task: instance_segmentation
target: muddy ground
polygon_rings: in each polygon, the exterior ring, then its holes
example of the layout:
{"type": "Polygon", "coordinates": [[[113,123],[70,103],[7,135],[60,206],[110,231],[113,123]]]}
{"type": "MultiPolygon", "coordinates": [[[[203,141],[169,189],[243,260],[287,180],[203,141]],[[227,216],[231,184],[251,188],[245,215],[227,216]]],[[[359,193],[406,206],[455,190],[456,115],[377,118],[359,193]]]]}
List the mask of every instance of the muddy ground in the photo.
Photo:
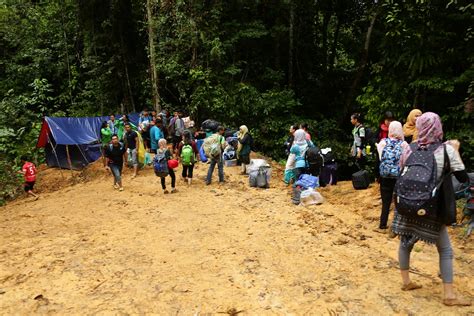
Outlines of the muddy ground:
{"type": "MultiPolygon", "coordinates": [[[[203,179],[208,166],[200,164],[196,171],[196,180],[189,188],[178,178],[178,194],[163,195],[158,181],[150,167],[133,180],[127,170],[124,176],[125,191],[119,192],[112,188],[112,179],[98,162],[82,172],[59,171],[55,169],[43,169],[38,179],[39,201],[20,199],[0,208],[0,314],[171,314],[190,315],[219,314],[259,315],[264,314],[359,314],[474,315],[474,307],[450,308],[441,304],[442,285],[438,275],[438,257],[436,248],[418,242],[412,254],[413,279],[423,285],[422,289],[411,292],[402,292],[397,263],[398,240],[376,232],[380,206],[378,189],[375,184],[365,191],[355,191],[348,181],[320,191],[327,201],[322,205],[309,207],[295,206],[291,203],[289,189],[281,182],[280,168],[274,165],[271,189],[249,189],[246,179],[237,167],[225,168],[227,184],[205,186],[203,179]]],[[[461,229],[450,229],[455,252],[455,280],[458,293],[474,301],[474,237],[464,242],[460,239],[461,229]]]]}

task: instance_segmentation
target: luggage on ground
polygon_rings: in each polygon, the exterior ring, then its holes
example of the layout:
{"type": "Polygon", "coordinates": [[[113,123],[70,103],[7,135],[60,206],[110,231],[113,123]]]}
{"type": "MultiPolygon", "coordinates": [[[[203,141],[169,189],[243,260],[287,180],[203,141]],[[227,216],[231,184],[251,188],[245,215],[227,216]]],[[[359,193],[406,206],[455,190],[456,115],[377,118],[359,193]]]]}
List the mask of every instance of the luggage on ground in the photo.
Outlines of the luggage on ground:
{"type": "Polygon", "coordinates": [[[320,182],[320,186],[323,187],[327,185],[336,185],[337,183],[337,163],[335,162],[331,162],[333,163],[325,164],[323,167],[319,178],[320,182]]]}
{"type": "Polygon", "coordinates": [[[303,188],[304,189],[313,188],[319,187],[319,179],[318,177],[307,174],[301,174],[299,178],[295,183],[295,186],[299,186],[303,188]]]}
{"type": "Polygon", "coordinates": [[[366,189],[369,187],[370,183],[370,179],[369,172],[365,170],[360,170],[353,174],[352,175],[352,182],[354,189],[359,190],[366,189]]]}
{"type": "Polygon", "coordinates": [[[265,188],[269,188],[269,174],[268,176],[269,168],[262,166],[255,170],[251,171],[249,175],[249,185],[252,187],[265,188]]]}

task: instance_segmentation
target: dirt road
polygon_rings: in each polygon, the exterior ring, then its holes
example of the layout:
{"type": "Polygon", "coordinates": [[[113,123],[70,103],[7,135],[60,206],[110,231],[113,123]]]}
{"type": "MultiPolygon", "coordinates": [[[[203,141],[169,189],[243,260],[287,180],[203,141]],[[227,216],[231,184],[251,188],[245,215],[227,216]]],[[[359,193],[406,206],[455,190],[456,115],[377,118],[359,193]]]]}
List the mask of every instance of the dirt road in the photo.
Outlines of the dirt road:
{"type": "MultiPolygon", "coordinates": [[[[421,243],[417,244],[412,255],[413,278],[424,288],[410,293],[401,291],[397,262],[398,240],[372,231],[376,227],[379,209],[377,188],[355,192],[348,182],[320,191],[327,200],[325,204],[308,208],[292,205],[287,190],[279,177],[274,176],[269,190],[250,189],[245,178],[238,174],[238,168],[226,168],[227,185],[206,187],[202,181],[207,166],[199,165],[196,182],[189,188],[178,180],[178,194],[163,195],[151,168],[132,180],[129,173],[124,176],[125,192],[113,191],[110,178],[96,163],[88,172],[88,180],[59,190],[47,192],[48,188],[59,187],[57,170],[45,170],[43,178],[43,191],[40,201],[19,200],[1,208],[0,283],[0,314],[9,314],[165,314],[197,315],[202,314],[371,314],[418,314],[422,315],[455,314],[474,314],[474,308],[448,308],[441,304],[441,283],[438,275],[436,248],[421,243]]],[[[474,299],[474,239],[462,244],[457,235],[460,230],[453,230],[451,235],[455,245],[455,280],[458,291],[465,297],[474,299]]]]}

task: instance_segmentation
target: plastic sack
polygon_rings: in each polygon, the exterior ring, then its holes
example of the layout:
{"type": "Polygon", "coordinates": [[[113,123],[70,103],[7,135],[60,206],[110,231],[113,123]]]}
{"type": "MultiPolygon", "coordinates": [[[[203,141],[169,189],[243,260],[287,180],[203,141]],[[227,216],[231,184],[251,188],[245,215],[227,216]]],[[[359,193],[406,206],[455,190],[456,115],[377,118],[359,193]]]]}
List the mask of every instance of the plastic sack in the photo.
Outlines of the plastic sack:
{"type": "Polygon", "coordinates": [[[295,175],[293,170],[285,170],[284,175],[284,181],[286,184],[290,184],[292,179],[295,179],[295,175]]]}
{"type": "Polygon", "coordinates": [[[249,166],[248,164],[246,168],[246,173],[249,174],[250,174],[251,171],[256,170],[263,166],[269,168],[270,168],[270,166],[266,160],[262,159],[252,159],[251,158],[249,166]]]}
{"type": "Polygon", "coordinates": [[[152,159],[150,153],[146,152],[145,155],[145,159],[144,161],[145,165],[151,165],[152,161],[152,159]]]}
{"type": "Polygon", "coordinates": [[[314,189],[315,188],[319,187],[319,179],[318,177],[306,174],[302,174],[299,178],[295,183],[296,186],[300,186],[305,189],[312,188],[314,189]]]}
{"type": "Polygon", "coordinates": [[[249,185],[252,187],[265,188],[269,188],[269,183],[270,179],[268,175],[270,169],[265,167],[261,167],[257,170],[253,170],[249,175],[249,185]]]}
{"type": "Polygon", "coordinates": [[[301,192],[300,197],[300,201],[302,205],[306,206],[308,205],[321,204],[325,201],[322,195],[318,192],[313,189],[310,188],[305,190],[301,192]]]}

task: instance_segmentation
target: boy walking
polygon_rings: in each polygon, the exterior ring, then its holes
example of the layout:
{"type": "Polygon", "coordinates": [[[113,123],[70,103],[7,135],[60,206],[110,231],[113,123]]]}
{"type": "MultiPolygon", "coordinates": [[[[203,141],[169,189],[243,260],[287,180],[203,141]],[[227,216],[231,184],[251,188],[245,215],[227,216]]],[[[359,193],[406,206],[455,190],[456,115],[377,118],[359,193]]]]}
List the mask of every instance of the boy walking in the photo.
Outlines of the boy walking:
{"type": "Polygon", "coordinates": [[[31,196],[36,200],[40,197],[34,193],[33,190],[35,184],[36,178],[36,173],[37,173],[35,165],[31,162],[28,162],[26,157],[22,155],[21,160],[22,166],[22,170],[18,171],[20,173],[24,175],[25,181],[24,186],[24,190],[27,194],[31,196]]]}

